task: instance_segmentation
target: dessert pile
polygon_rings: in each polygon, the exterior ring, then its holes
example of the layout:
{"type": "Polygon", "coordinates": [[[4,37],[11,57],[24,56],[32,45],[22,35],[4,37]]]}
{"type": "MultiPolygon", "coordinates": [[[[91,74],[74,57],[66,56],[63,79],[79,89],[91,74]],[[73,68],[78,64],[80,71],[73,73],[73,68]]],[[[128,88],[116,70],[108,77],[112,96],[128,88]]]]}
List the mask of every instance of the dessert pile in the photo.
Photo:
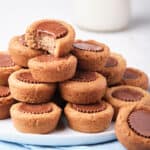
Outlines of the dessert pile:
{"type": "Polygon", "coordinates": [[[116,122],[115,129],[118,140],[126,147],[129,149],[136,150],[138,149],[143,150],[150,149],[150,95],[148,91],[148,77],[144,72],[136,68],[128,67],[125,58],[119,54],[112,52],[107,45],[93,40],[75,40],[75,32],[72,26],[63,21],[57,20],[46,20],[36,21],[27,27],[25,34],[13,37],[10,41],[7,53],[0,52],[0,119],[7,119],[10,115],[15,128],[19,131],[27,133],[45,134],[51,132],[56,129],[63,112],[70,128],[77,131],[91,133],[103,132],[105,130],[110,126],[112,120],[116,122]]]}

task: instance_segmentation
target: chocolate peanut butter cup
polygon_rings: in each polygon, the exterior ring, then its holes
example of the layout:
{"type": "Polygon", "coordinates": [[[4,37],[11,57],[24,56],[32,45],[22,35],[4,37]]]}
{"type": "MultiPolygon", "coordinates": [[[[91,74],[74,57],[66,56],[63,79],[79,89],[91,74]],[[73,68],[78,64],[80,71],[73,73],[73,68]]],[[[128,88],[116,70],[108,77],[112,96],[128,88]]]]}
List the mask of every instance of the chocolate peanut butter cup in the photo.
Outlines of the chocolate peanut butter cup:
{"type": "Polygon", "coordinates": [[[41,83],[33,78],[31,73],[29,72],[23,72],[19,74],[18,73],[17,79],[23,82],[30,83],[35,83],[33,84],[39,83],[41,83]]]}
{"type": "Polygon", "coordinates": [[[116,98],[117,99],[125,101],[129,101],[134,102],[132,101],[137,101],[141,100],[142,96],[143,97],[145,96],[140,92],[136,90],[127,88],[123,88],[125,89],[121,89],[115,90],[112,94],[112,96],[116,98]]]}
{"type": "Polygon", "coordinates": [[[78,65],[81,70],[94,71],[98,71],[104,66],[109,55],[109,48],[105,45],[96,41],[92,40],[83,41],[81,40],[76,40],[73,45],[72,52],[78,59],[78,61],[79,65],[78,65]]]}
{"type": "Polygon", "coordinates": [[[67,118],[68,123],[70,127],[71,128],[78,131],[82,132],[93,133],[97,132],[101,132],[108,128],[111,122],[113,114],[113,109],[111,105],[103,101],[100,103],[98,103],[86,105],[73,104],[69,103],[67,104],[64,110],[66,118],[67,118]]]}
{"type": "Polygon", "coordinates": [[[56,87],[56,85],[52,83],[43,83],[33,78],[32,75],[28,69],[22,69],[18,71],[17,71],[12,74],[11,75],[9,79],[9,84],[11,93],[13,97],[19,101],[29,103],[41,103],[50,101],[55,91],[56,87]]]}
{"type": "Polygon", "coordinates": [[[83,105],[79,104],[72,104],[72,107],[76,110],[80,112],[87,113],[95,113],[103,111],[107,108],[106,107],[105,103],[96,103],[94,104],[83,105]]]}
{"type": "Polygon", "coordinates": [[[45,104],[47,103],[36,105],[37,104],[32,105],[34,104],[31,105],[31,104],[22,103],[22,106],[21,104],[19,108],[21,109],[19,110],[25,113],[38,114],[48,113],[52,111],[52,106],[50,105],[45,104]]]}
{"type": "Polygon", "coordinates": [[[91,72],[81,71],[83,72],[80,71],[78,72],[76,72],[75,76],[71,79],[72,81],[85,82],[90,82],[96,80],[97,77],[95,72],[91,72]]]}
{"type": "Polygon", "coordinates": [[[61,115],[61,109],[55,104],[51,102],[52,103],[47,103],[35,105],[32,104],[18,103],[12,106],[11,110],[10,110],[13,123],[16,129],[21,132],[30,133],[36,133],[43,134],[51,132],[56,128],[61,115]]]}
{"type": "Polygon", "coordinates": [[[114,67],[118,65],[118,61],[114,58],[112,57],[108,57],[107,61],[104,67],[114,67]]]}
{"type": "Polygon", "coordinates": [[[115,126],[115,132],[118,140],[124,145],[126,149],[133,150],[149,150],[150,148],[150,107],[146,105],[140,104],[136,104],[138,105],[132,105],[121,108],[118,115],[115,126]]]}
{"type": "Polygon", "coordinates": [[[28,65],[31,71],[33,77],[37,80],[43,82],[59,82],[67,80],[73,77],[75,73],[77,65],[77,61],[76,57],[70,54],[66,56],[58,58],[52,55],[42,55],[34,58],[29,61],[28,65]]]}
{"type": "Polygon", "coordinates": [[[129,67],[131,68],[126,68],[125,72],[121,81],[121,84],[124,85],[130,85],[140,87],[146,90],[148,89],[148,84],[149,80],[148,82],[148,77],[144,72],[134,68],[129,67]]]}
{"type": "Polygon", "coordinates": [[[16,64],[23,67],[27,67],[28,65],[27,66],[29,59],[30,59],[37,56],[42,55],[44,52],[40,50],[38,50],[32,49],[28,47],[25,41],[25,35],[21,35],[19,36],[15,36],[10,40],[9,45],[9,49],[8,47],[9,53],[10,53],[13,60],[16,64]]]}
{"type": "Polygon", "coordinates": [[[73,78],[67,81],[65,81],[59,84],[60,92],[63,99],[69,102],[77,104],[92,104],[101,101],[101,99],[104,95],[106,88],[106,79],[101,75],[95,72],[77,72],[73,78]]]}
{"type": "Polygon", "coordinates": [[[14,105],[15,101],[12,97],[10,93],[9,87],[5,86],[0,86],[0,119],[5,119],[9,118],[10,114],[9,112],[10,108],[12,105],[13,103],[14,105]]]}
{"type": "Polygon", "coordinates": [[[9,75],[15,71],[20,69],[20,67],[14,63],[14,62],[9,54],[2,52],[0,52],[0,85],[8,85],[8,79],[9,75]]]}
{"type": "Polygon", "coordinates": [[[121,81],[126,68],[126,62],[124,58],[120,55],[115,53],[111,53],[106,62],[105,66],[101,68],[101,70],[99,71],[102,75],[106,77],[108,85],[110,86],[118,84],[121,81]]]}
{"type": "Polygon", "coordinates": [[[96,44],[90,43],[89,43],[86,41],[77,41],[79,42],[75,42],[73,45],[73,47],[81,50],[89,51],[100,52],[104,50],[105,49],[101,46],[96,44]]]}
{"type": "Polygon", "coordinates": [[[75,34],[74,30],[71,25],[68,24],[62,21],[56,20],[41,20],[35,22],[29,26],[26,32],[25,39],[26,42],[29,47],[36,49],[42,49],[58,57],[60,56],[64,56],[70,52],[75,36],[75,34]]]}
{"type": "Polygon", "coordinates": [[[131,129],[139,135],[144,137],[146,138],[150,138],[150,111],[144,110],[136,110],[132,112],[131,113],[128,117],[128,122],[131,129]]]}
{"type": "Polygon", "coordinates": [[[0,98],[3,97],[5,97],[9,95],[10,93],[10,91],[8,87],[6,86],[0,86],[0,98]]]}
{"type": "MultiPolygon", "coordinates": [[[[58,22],[54,21],[44,21],[46,22],[42,22],[38,24],[36,29],[37,35],[37,38],[41,38],[39,37],[38,36],[40,36],[42,34],[46,36],[50,36],[51,38],[51,35],[53,39],[57,39],[62,38],[67,35],[68,31],[66,27],[62,24],[58,22]]],[[[39,45],[39,47],[40,49],[42,45],[39,45]]],[[[41,43],[36,43],[39,44],[41,43]]],[[[38,40],[37,42],[39,42],[38,40]]]]}
{"type": "Polygon", "coordinates": [[[141,75],[139,73],[134,70],[127,68],[125,71],[123,78],[126,79],[135,79],[139,77],[141,75]]]}
{"type": "Polygon", "coordinates": [[[141,88],[132,86],[122,85],[123,86],[118,86],[109,88],[106,93],[106,96],[105,97],[108,102],[113,106],[115,111],[114,118],[115,120],[118,114],[119,109],[126,106],[134,105],[142,103],[148,105],[150,105],[150,103],[149,98],[150,100],[150,94],[146,91],[141,88]]]}

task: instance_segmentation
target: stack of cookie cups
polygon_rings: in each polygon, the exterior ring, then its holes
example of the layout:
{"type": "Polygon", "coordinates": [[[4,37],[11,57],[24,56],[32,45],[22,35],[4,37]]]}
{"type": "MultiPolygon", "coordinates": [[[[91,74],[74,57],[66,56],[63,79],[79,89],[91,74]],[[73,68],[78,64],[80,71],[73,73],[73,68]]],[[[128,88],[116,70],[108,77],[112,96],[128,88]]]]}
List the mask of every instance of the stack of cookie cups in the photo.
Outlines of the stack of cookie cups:
{"type": "Polygon", "coordinates": [[[113,114],[113,110],[112,106],[102,99],[105,93],[107,87],[107,83],[105,77],[96,71],[102,70],[101,69],[106,63],[107,59],[109,55],[109,48],[105,45],[101,43],[92,40],[84,41],[80,40],[76,40],[73,44],[72,53],[77,57],[78,61],[78,65],[77,70],[75,75],[72,79],[59,83],[59,87],[62,98],[68,102],[64,110],[69,126],[73,129],[82,132],[94,133],[99,132],[106,130],[109,126],[111,122],[113,114]]]}
{"type": "Polygon", "coordinates": [[[104,44],[91,40],[86,41],[78,40],[74,42],[75,36],[75,31],[70,25],[62,21],[54,20],[41,20],[36,22],[35,22],[28,27],[24,35],[18,36],[11,39],[9,46],[9,51],[14,62],[24,68],[11,74],[9,81],[10,90],[14,99],[20,102],[12,106],[11,111],[11,115],[15,128],[22,132],[35,133],[47,133],[53,131],[57,125],[61,114],[61,110],[57,105],[49,101],[54,101],[53,97],[56,92],[57,84],[61,98],[68,102],[64,110],[69,125],[72,129],[83,132],[98,132],[103,131],[108,128],[111,122],[113,114],[113,107],[102,99],[106,92],[107,84],[105,77],[99,73],[107,62],[110,52],[108,47],[104,44]]]}
{"type": "Polygon", "coordinates": [[[69,53],[75,37],[74,29],[68,24],[62,21],[54,20],[42,20],[35,22],[28,27],[24,35],[18,36],[11,39],[9,46],[9,51],[15,63],[25,68],[17,71],[10,75],[9,80],[9,85],[11,93],[13,98],[20,102],[12,106],[10,111],[13,122],[16,129],[22,132],[33,133],[38,133],[42,134],[47,133],[53,131],[56,127],[60,118],[61,114],[61,108],[55,104],[52,100],[57,87],[57,83],[62,81],[67,80],[73,77],[76,71],[77,61],[76,57],[69,53]]]}

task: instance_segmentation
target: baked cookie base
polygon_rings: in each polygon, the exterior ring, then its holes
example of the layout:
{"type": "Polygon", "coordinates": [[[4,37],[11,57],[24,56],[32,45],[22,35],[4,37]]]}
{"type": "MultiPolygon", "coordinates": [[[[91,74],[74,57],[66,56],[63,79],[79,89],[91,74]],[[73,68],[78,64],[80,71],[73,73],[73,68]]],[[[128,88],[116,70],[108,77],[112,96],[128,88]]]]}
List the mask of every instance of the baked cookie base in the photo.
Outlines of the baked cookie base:
{"type": "Polygon", "coordinates": [[[102,103],[106,104],[106,109],[102,111],[94,113],[86,113],[80,112],[76,110],[73,109],[70,103],[67,104],[64,110],[68,123],[70,127],[71,128],[77,131],[89,133],[92,133],[101,132],[105,130],[109,127],[110,124],[113,116],[113,109],[111,105],[105,102],[102,103]]]}
{"type": "Polygon", "coordinates": [[[131,106],[125,107],[121,109],[117,118],[116,125],[115,124],[115,129],[116,135],[119,141],[129,150],[149,150],[150,148],[150,138],[145,138],[136,134],[130,127],[129,129],[129,126],[127,122],[128,115],[129,115],[132,110],[140,108],[141,109],[145,108],[149,110],[150,110],[150,108],[143,106],[138,105],[136,106],[131,106]]]}
{"type": "Polygon", "coordinates": [[[105,78],[101,75],[95,72],[96,76],[96,79],[94,81],[86,82],[74,81],[68,80],[70,81],[65,81],[59,84],[60,92],[63,99],[71,103],[80,104],[91,104],[95,103],[102,100],[100,99],[104,96],[106,89],[107,84],[105,78]]]}
{"type": "Polygon", "coordinates": [[[116,120],[118,113],[120,108],[131,105],[135,105],[141,103],[141,104],[150,105],[150,96],[148,92],[138,87],[131,86],[125,85],[121,85],[123,86],[119,86],[113,87],[108,89],[105,96],[106,100],[113,106],[114,110],[114,115],[113,120],[116,120]],[[144,97],[143,96],[141,100],[132,102],[128,101],[119,100],[111,96],[113,95],[110,94],[114,93],[112,92],[118,89],[124,89],[122,88],[127,88],[131,89],[135,90],[134,89],[142,93],[144,97]]]}
{"type": "Polygon", "coordinates": [[[17,79],[17,75],[21,73],[28,72],[30,71],[26,69],[22,69],[12,74],[11,75],[9,79],[9,85],[12,96],[17,100],[23,102],[29,103],[33,103],[37,104],[40,103],[49,102],[54,94],[56,88],[56,84],[52,83],[31,83],[23,82],[17,79]]]}
{"type": "Polygon", "coordinates": [[[23,103],[19,103],[12,106],[10,111],[12,120],[15,128],[19,131],[26,133],[34,133],[45,134],[51,132],[55,129],[57,125],[61,114],[61,110],[58,106],[53,103],[51,103],[52,107],[52,111],[50,113],[36,114],[25,113],[18,110],[18,107],[23,103]]]}

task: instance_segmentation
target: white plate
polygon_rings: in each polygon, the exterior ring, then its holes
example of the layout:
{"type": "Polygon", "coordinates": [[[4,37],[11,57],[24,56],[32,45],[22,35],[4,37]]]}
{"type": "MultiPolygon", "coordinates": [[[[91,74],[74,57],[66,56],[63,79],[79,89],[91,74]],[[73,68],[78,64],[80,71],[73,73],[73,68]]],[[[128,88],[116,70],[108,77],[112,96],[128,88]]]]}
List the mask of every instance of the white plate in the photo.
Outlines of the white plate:
{"type": "Polygon", "coordinates": [[[1,120],[0,123],[0,140],[19,143],[25,144],[40,145],[54,146],[75,145],[77,145],[92,144],[104,142],[112,140],[116,138],[115,136],[114,127],[114,123],[112,123],[110,127],[105,132],[88,134],[89,133],[83,133],[72,130],[66,125],[66,122],[61,120],[60,124],[57,129],[57,130],[49,134],[42,135],[40,134],[27,134],[19,132],[14,128],[11,120],[9,119],[5,120],[1,120]]]}

